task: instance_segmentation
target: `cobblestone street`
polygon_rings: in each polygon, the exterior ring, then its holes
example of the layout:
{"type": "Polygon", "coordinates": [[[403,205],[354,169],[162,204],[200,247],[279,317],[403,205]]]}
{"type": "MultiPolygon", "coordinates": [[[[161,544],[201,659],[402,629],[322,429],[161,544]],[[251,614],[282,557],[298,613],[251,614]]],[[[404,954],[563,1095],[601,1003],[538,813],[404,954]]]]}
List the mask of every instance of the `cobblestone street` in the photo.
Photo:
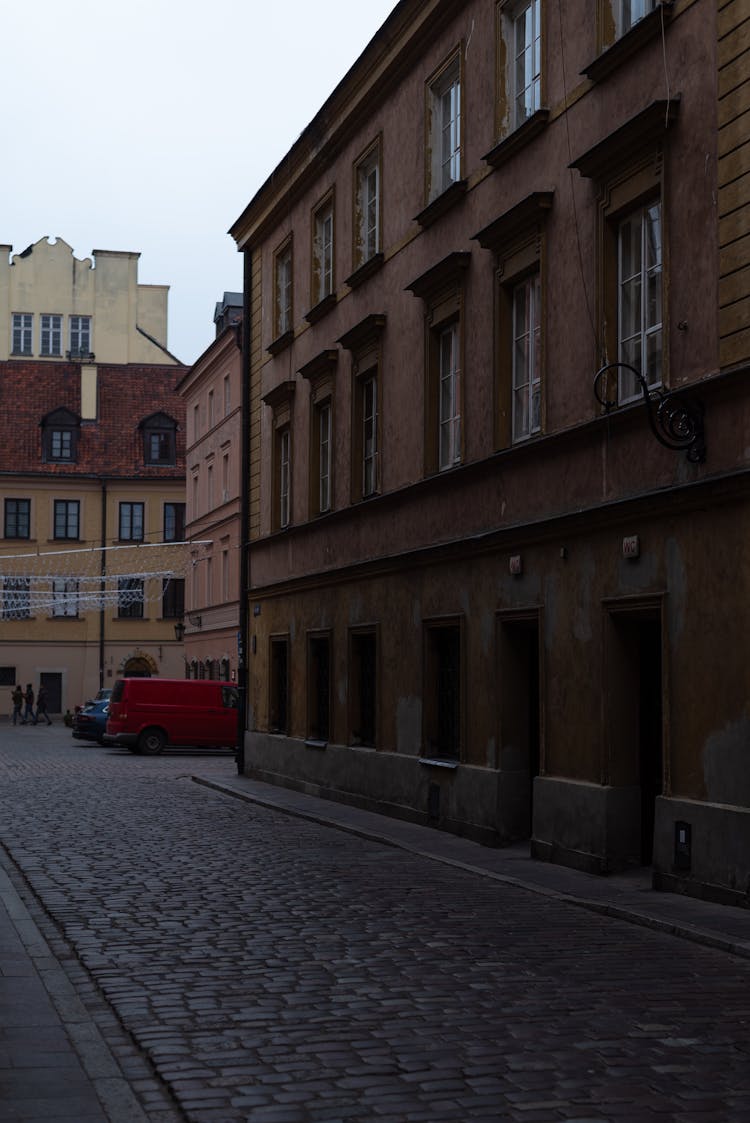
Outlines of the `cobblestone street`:
{"type": "Polygon", "coordinates": [[[153,759],[74,740],[63,726],[15,729],[0,727],[0,842],[60,934],[60,958],[93,1014],[106,1029],[147,1119],[268,1123],[536,1121],[564,1120],[699,1123],[750,1120],[750,961],[604,916],[363,838],[224,795],[190,779],[236,777],[233,758],[169,754],[153,759]]]}

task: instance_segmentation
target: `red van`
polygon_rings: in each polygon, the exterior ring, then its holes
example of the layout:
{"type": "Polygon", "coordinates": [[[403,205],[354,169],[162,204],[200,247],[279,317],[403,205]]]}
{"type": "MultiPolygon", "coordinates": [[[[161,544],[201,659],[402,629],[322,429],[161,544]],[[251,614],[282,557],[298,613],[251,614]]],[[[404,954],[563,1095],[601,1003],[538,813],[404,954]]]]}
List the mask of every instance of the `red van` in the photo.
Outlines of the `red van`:
{"type": "Polygon", "coordinates": [[[239,697],[237,688],[229,683],[218,681],[135,677],[116,680],[112,691],[104,741],[108,744],[122,745],[135,753],[160,754],[166,745],[189,747],[237,747],[239,697]]]}

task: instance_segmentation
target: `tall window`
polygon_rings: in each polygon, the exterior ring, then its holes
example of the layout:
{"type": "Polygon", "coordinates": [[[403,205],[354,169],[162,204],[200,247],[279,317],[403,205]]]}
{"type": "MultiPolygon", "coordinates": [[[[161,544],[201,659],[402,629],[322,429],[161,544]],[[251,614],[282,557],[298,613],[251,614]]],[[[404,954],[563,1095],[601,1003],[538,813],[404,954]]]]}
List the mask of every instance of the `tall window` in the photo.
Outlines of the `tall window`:
{"type": "Polygon", "coordinates": [[[331,404],[329,400],[317,408],[318,447],[319,513],[327,512],[331,506],[331,404]]]}
{"type": "Polygon", "coordinates": [[[362,419],[362,497],[367,497],[374,494],[377,488],[377,463],[378,449],[377,445],[378,423],[377,376],[373,374],[363,380],[360,387],[362,419]]]}
{"type": "Polygon", "coordinates": [[[80,506],[79,501],[54,500],[54,539],[62,539],[77,540],[79,536],[79,512],[80,506]]]}
{"type": "Polygon", "coordinates": [[[461,629],[459,624],[445,624],[427,625],[425,637],[425,672],[423,717],[424,723],[424,740],[426,755],[447,759],[460,759],[461,751],[462,701],[461,654],[461,629]]]}
{"type": "Polygon", "coordinates": [[[376,711],[377,685],[376,634],[374,630],[351,633],[350,639],[349,682],[349,712],[350,728],[349,735],[350,743],[357,745],[374,746],[376,742],[376,711]]]}
{"type": "Polygon", "coordinates": [[[185,541],[185,503],[164,503],[164,541],[185,541]]]}
{"type": "Polygon", "coordinates": [[[460,462],[461,456],[460,368],[459,363],[459,345],[458,324],[454,322],[443,328],[439,334],[438,352],[439,358],[439,469],[444,470],[460,462]]]}
{"type": "Polygon", "coordinates": [[[33,329],[33,314],[14,313],[12,317],[12,354],[17,355],[31,355],[33,351],[32,337],[33,329]]]}
{"type": "Polygon", "coordinates": [[[41,356],[60,356],[62,352],[62,316],[55,314],[41,314],[40,351],[41,356]]]}
{"type": "Polygon", "coordinates": [[[355,263],[360,266],[380,252],[380,184],[379,147],[375,146],[360,162],[356,168],[355,223],[355,263]]]}
{"type": "Polygon", "coordinates": [[[144,590],[144,579],[133,577],[118,578],[118,618],[139,619],[143,618],[144,590]]]}
{"type": "Polygon", "coordinates": [[[289,642],[288,637],[271,637],[270,646],[269,703],[269,731],[277,733],[288,733],[289,724],[289,642]]]}
{"type": "Polygon", "coordinates": [[[330,664],[330,640],[328,635],[308,636],[308,737],[313,740],[327,742],[331,735],[331,687],[330,664]]]}
{"type": "Polygon", "coordinates": [[[656,0],[618,0],[618,19],[617,28],[619,36],[624,34],[648,14],[656,8],[656,0]]]}
{"type": "Polygon", "coordinates": [[[4,538],[11,538],[28,539],[30,535],[30,499],[4,499],[4,538]]]}
{"type": "Polygon", "coordinates": [[[3,603],[2,616],[7,619],[24,619],[31,617],[31,597],[30,590],[31,584],[29,578],[5,578],[3,582],[3,603]]]}
{"type": "Polygon", "coordinates": [[[119,507],[119,539],[125,541],[144,541],[144,504],[140,502],[120,502],[119,507]]]}
{"type": "Polygon", "coordinates": [[[91,318],[87,316],[80,316],[72,315],[69,319],[70,352],[72,357],[88,356],[91,352],[91,318]]]}
{"type": "Polygon", "coordinates": [[[541,49],[540,0],[530,0],[519,7],[515,12],[513,19],[513,117],[514,125],[516,128],[540,108],[541,64],[541,49]]]}
{"type": "MultiPolygon", "coordinates": [[[[625,217],[618,225],[618,339],[619,360],[632,366],[642,374],[650,387],[662,382],[662,240],[660,203],[655,202],[638,209],[625,217]]],[[[626,401],[639,396],[640,388],[636,378],[630,371],[620,371],[619,400],[626,401]]]]}
{"type": "Polygon", "coordinates": [[[223,549],[221,556],[221,600],[226,603],[229,599],[230,591],[229,586],[230,582],[229,563],[229,550],[223,549]]]}
{"type": "Polygon", "coordinates": [[[156,413],[143,420],[139,426],[143,433],[144,447],[144,460],[147,465],[174,465],[176,456],[176,433],[177,425],[173,418],[163,413],[156,413]]]}
{"type": "Polygon", "coordinates": [[[287,427],[277,432],[277,462],[278,484],[278,521],[279,527],[284,528],[290,524],[291,454],[291,438],[290,431],[287,427]]]}
{"type": "Polygon", "coordinates": [[[318,303],[333,293],[334,283],[334,219],[333,200],[329,197],[317,210],[314,215],[313,232],[313,303],[318,303]]]}
{"type": "Polygon", "coordinates": [[[457,54],[429,86],[430,134],[430,181],[429,198],[433,199],[461,178],[461,99],[460,62],[457,54]]]}
{"type": "Polygon", "coordinates": [[[162,618],[167,619],[179,619],[184,616],[185,594],[185,584],[184,579],[171,578],[163,580],[162,593],[162,618]]]}
{"type": "Polygon", "coordinates": [[[214,397],[214,391],[209,389],[208,396],[208,424],[209,428],[212,428],[215,422],[214,397]]]}
{"type": "Polygon", "coordinates": [[[45,416],[42,421],[42,443],[44,459],[49,462],[74,462],[77,458],[77,449],[80,432],[79,419],[70,411],[64,408],[60,408],[45,416]]]}
{"type": "Polygon", "coordinates": [[[66,578],[55,578],[52,584],[52,617],[76,617],[78,613],[79,591],[79,583],[76,579],[66,578]]]}
{"type": "Polygon", "coordinates": [[[231,386],[230,377],[228,374],[223,377],[223,391],[224,417],[228,416],[231,411],[231,386]]]}
{"type": "Polygon", "coordinates": [[[540,274],[536,273],[515,286],[513,290],[513,355],[512,359],[513,441],[521,440],[540,430],[541,372],[540,308],[541,298],[540,274]]]}
{"type": "Polygon", "coordinates": [[[284,335],[293,328],[292,309],[292,297],[293,293],[292,280],[292,243],[289,239],[282,248],[277,252],[274,263],[275,273],[274,302],[275,306],[274,327],[275,339],[284,335]]]}

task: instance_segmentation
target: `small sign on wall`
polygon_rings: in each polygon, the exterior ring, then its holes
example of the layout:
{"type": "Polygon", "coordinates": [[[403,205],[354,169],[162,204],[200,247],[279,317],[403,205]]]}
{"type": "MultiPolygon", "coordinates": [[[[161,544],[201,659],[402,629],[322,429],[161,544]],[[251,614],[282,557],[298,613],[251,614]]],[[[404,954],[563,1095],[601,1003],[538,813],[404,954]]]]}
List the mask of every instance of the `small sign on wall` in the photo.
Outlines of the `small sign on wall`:
{"type": "Polygon", "coordinates": [[[622,554],[625,559],[634,559],[639,557],[640,553],[640,546],[639,535],[625,536],[622,541],[622,554]]]}
{"type": "Polygon", "coordinates": [[[509,571],[511,575],[521,575],[523,571],[522,555],[518,554],[510,557],[509,562],[509,571]]]}

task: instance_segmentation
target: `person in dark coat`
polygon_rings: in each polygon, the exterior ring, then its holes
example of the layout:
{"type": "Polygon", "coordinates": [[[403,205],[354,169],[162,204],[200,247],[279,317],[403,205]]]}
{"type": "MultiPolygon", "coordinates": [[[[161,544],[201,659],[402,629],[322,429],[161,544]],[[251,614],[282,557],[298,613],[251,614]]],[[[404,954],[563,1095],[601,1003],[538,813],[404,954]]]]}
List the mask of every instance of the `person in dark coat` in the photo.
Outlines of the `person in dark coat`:
{"type": "Polygon", "coordinates": [[[23,691],[19,683],[12,692],[13,713],[12,718],[13,725],[16,725],[19,720],[22,720],[22,709],[24,698],[23,691]]]}
{"type": "Polygon", "coordinates": [[[25,708],[21,724],[33,723],[34,719],[34,705],[35,697],[33,688],[31,683],[27,684],[27,685],[24,697],[25,703],[25,708]]]}
{"type": "Polygon", "coordinates": [[[32,724],[37,724],[41,718],[45,719],[48,725],[52,724],[47,711],[47,691],[45,685],[41,684],[37,695],[37,706],[36,715],[32,724]]]}

